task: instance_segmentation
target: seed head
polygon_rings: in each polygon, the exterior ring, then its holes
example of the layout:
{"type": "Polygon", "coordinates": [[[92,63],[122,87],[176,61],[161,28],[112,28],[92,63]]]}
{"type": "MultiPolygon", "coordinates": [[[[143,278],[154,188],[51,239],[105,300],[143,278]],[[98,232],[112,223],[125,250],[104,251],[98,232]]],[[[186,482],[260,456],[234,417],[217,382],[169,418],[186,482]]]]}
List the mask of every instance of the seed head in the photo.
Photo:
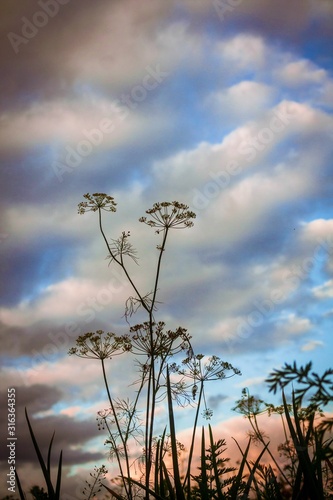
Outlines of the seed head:
{"type": "Polygon", "coordinates": [[[104,193],[95,193],[91,195],[88,193],[82,196],[88,201],[79,202],[78,207],[78,213],[83,214],[88,211],[92,211],[95,212],[99,210],[103,210],[112,212],[116,212],[116,205],[114,198],[104,193]]]}
{"type": "Polygon", "coordinates": [[[138,220],[152,227],[158,228],[156,232],[164,231],[167,228],[175,228],[179,229],[193,226],[193,220],[196,216],[195,212],[190,211],[188,206],[182,203],[176,201],[170,202],[166,202],[155,203],[151,209],[146,210],[146,213],[152,218],[142,217],[138,220]]]}

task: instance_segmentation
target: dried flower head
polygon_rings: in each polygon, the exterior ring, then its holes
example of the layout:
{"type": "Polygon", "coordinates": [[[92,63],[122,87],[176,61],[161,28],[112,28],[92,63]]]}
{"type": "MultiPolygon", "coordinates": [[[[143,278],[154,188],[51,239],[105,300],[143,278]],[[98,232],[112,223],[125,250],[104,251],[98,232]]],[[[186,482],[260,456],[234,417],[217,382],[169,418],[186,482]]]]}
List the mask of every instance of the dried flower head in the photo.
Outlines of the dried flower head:
{"type": "Polygon", "coordinates": [[[78,207],[78,213],[83,214],[88,211],[92,211],[95,212],[99,210],[103,210],[112,212],[116,212],[116,204],[114,198],[104,193],[94,193],[91,195],[88,193],[82,196],[88,201],[79,202],[78,207]]]}
{"type": "Polygon", "coordinates": [[[146,213],[150,215],[150,220],[146,217],[142,217],[138,220],[152,227],[158,228],[156,232],[158,233],[168,228],[175,228],[179,229],[193,226],[193,220],[196,216],[195,212],[190,211],[188,206],[182,203],[175,201],[171,202],[166,202],[154,203],[153,208],[146,210],[146,213]]]}
{"type": "Polygon", "coordinates": [[[184,359],[181,366],[174,364],[172,366],[172,371],[183,377],[184,385],[185,389],[190,389],[193,402],[196,398],[199,387],[198,388],[198,383],[200,383],[205,408],[203,414],[204,418],[210,419],[212,415],[212,410],[207,407],[203,384],[208,381],[214,381],[226,379],[235,375],[241,375],[240,371],[229,363],[225,362],[215,355],[209,357],[205,359],[205,356],[201,354],[192,355],[184,359]],[[185,381],[189,378],[189,382],[185,381]]]}
{"type": "Polygon", "coordinates": [[[200,353],[190,358],[183,360],[183,364],[187,367],[181,372],[187,377],[196,381],[219,380],[225,379],[236,375],[240,375],[241,373],[238,369],[234,367],[229,363],[222,360],[217,356],[213,355],[207,358],[205,362],[201,361],[206,357],[200,353]]]}
{"type": "Polygon", "coordinates": [[[119,354],[119,343],[114,333],[109,332],[105,334],[103,330],[98,330],[95,332],[89,332],[78,337],[76,341],[76,347],[72,347],[69,351],[69,355],[76,355],[79,357],[94,359],[105,359],[110,357],[115,354],[119,354]]]}
{"type": "Polygon", "coordinates": [[[191,347],[190,341],[191,337],[184,328],[179,327],[174,331],[169,330],[165,331],[165,323],[161,321],[157,323],[158,324],[145,322],[142,324],[135,325],[130,328],[132,348],[132,352],[138,355],[143,354],[149,357],[152,356],[170,357],[182,352],[188,353],[191,347]],[[151,338],[150,331],[150,326],[154,327],[153,338],[151,338]]]}

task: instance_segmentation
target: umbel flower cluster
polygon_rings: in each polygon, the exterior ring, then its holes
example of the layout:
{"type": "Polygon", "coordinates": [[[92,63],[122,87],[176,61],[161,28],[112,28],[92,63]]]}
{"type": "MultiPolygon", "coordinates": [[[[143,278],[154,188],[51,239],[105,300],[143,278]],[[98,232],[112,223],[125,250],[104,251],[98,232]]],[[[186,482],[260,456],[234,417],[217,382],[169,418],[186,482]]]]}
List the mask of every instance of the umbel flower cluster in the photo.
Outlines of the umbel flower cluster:
{"type": "Polygon", "coordinates": [[[120,343],[115,334],[111,332],[106,333],[102,330],[98,330],[95,332],[89,332],[82,335],[77,338],[75,347],[72,347],[69,351],[69,355],[75,355],[82,358],[95,359],[103,360],[108,358],[111,359],[116,354],[120,354],[119,349],[120,343]]]}
{"type": "Polygon", "coordinates": [[[188,206],[182,203],[176,201],[170,202],[166,202],[155,203],[151,209],[146,210],[146,213],[150,215],[150,220],[146,217],[142,217],[138,220],[152,227],[158,228],[156,232],[164,231],[165,229],[174,228],[180,229],[183,228],[188,228],[193,226],[193,220],[196,216],[195,212],[190,211],[188,206]]]}
{"type": "Polygon", "coordinates": [[[116,211],[116,205],[114,198],[104,193],[95,193],[91,195],[88,193],[82,196],[88,201],[79,202],[78,207],[78,213],[81,215],[86,212],[91,211],[95,212],[99,210],[114,212],[116,211]]]}

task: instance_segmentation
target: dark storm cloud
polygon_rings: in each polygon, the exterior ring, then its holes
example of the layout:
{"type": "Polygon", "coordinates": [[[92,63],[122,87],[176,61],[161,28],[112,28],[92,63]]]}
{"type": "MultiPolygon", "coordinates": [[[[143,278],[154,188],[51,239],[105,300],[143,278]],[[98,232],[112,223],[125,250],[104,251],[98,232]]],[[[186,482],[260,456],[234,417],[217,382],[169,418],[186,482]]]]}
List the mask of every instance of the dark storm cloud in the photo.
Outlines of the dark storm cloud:
{"type": "Polygon", "coordinates": [[[10,327],[0,323],[1,352],[2,364],[8,366],[14,366],[13,362],[16,360],[15,366],[29,368],[29,367],[38,369],[39,364],[44,361],[52,362],[67,355],[68,350],[74,345],[77,337],[89,330],[93,331],[100,329],[105,331],[110,330],[110,323],[105,323],[97,318],[88,324],[83,321],[81,317],[77,317],[75,321],[64,322],[62,323],[55,321],[44,321],[36,322],[30,327],[26,326],[20,327],[16,326],[10,327]]]}
{"type": "MultiPolygon", "coordinates": [[[[59,338],[59,344],[61,336],[60,333],[65,329],[60,326],[56,327],[53,323],[41,322],[33,324],[33,327],[9,327],[5,325],[1,325],[2,356],[5,356],[4,363],[11,364],[12,360],[18,357],[23,358],[30,356],[37,352],[42,352],[44,347],[48,344],[52,344],[52,339],[59,338]]],[[[54,359],[58,356],[65,353],[55,351],[54,355],[50,357],[54,359]]],[[[72,338],[68,336],[68,345],[70,341],[74,342],[75,337],[74,334],[72,338]]]]}
{"type": "MultiPolygon", "coordinates": [[[[44,482],[25,416],[25,406],[39,447],[45,462],[46,460],[51,438],[55,431],[51,457],[52,477],[56,477],[58,460],[61,450],[63,450],[62,481],[62,488],[63,494],[73,486],[73,480],[67,480],[66,474],[70,466],[84,464],[88,462],[97,462],[106,458],[105,453],[93,452],[84,449],[85,442],[100,435],[103,442],[103,436],[99,433],[95,420],[80,420],[63,415],[45,416],[34,418],[34,414],[49,410],[52,406],[61,401],[63,394],[59,389],[39,384],[28,387],[15,387],[15,415],[16,419],[15,426],[16,447],[15,466],[26,491],[35,484],[42,486],[44,482]],[[34,473],[27,475],[23,474],[27,464],[34,473]]],[[[1,407],[0,412],[1,436],[7,435],[7,391],[2,391],[0,395],[1,407]]],[[[0,460],[1,470],[7,470],[8,449],[6,440],[2,440],[0,452],[0,460]]],[[[7,490],[6,477],[2,476],[0,490],[2,494],[7,490]]]]}
{"type": "MultiPolygon", "coordinates": [[[[18,443],[17,458],[18,464],[31,463],[36,463],[36,455],[30,435],[25,416],[25,408],[27,408],[28,415],[39,445],[44,456],[46,456],[51,437],[55,431],[53,450],[54,456],[58,456],[61,449],[66,449],[64,460],[64,467],[73,464],[78,464],[103,458],[103,453],[90,453],[81,448],[88,440],[100,435],[95,421],[72,418],[65,415],[42,416],[34,419],[34,414],[47,411],[54,405],[62,400],[63,394],[61,390],[41,384],[36,384],[29,387],[15,387],[15,395],[16,434],[18,443]],[[79,446],[74,451],[73,446],[79,446]]],[[[2,402],[1,409],[2,435],[6,435],[7,419],[7,391],[2,391],[0,396],[2,402]]],[[[6,460],[6,450],[3,442],[1,449],[1,460],[6,460]]]]}
{"type": "Polygon", "coordinates": [[[61,38],[56,36],[56,30],[64,26],[65,15],[70,9],[69,5],[60,7],[58,15],[53,18],[49,17],[49,21],[45,27],[36,30],[36,35],[29,38],[23,34],[33,34],[33,29],[30,25],[34,14],[42,9],[36,1],[26,3],[14,4],[5,0],[1,5],[6,14],[1,17],[1,29],[3,41],[0,54],[4,76],[2,83],[1,101],[4,108],[19,108],[36,99],[45,97],[53,94],[57,87],[61,90],[62,74],[56,74],[52,65],[57,46],[61,42],[61,38]],[[26,42],[20,43],[20,38],[26,42]]]}
{"type": "MultiPolygon", "coordinates": [[[[4,14],[0,25],[3,41],[0,53],[3,69],[2,91],[1,96],[4,107],[20,107],[36,99],[43,99],[75,92],[75,84],[80,82],[80,77],[76,72],[75,54],[79,53],[80,45],[94,45],[94,36],[96,28],[106,16],[112,22],[115,17],[127,24],[120,9],[125,3],[115,0],[111,3],[104,0],[98,0],[92,3],[86,0],[81,0],[79,10],[76,3],[72,1],[54,2],[57,12],[53,15],[48,15],[46,9],[42,7],[43,0],[13,4],[9,0],[4,0],[1,7],[4,14]],[[37,12],[45,12],[38,19],[37,12]],[[43,16],[46,20],[43,27],[43,16]],[[25,40],[23,43],[18,37],[25,40]],[[41,28],[35,25],[41,24],[41,28]]],[[[102,65],[109,64],[112,77],[112,68],[124,49],[129,57],[129,48],[143,27],[150,32],[157,16],[170,8],[153,1],[147,2],[139,10],[134,0],[127,0],[128,15],[127,20],[130,24],[133,17],[133,23],[130,33],[131,39],[124,38],[121,45],[115,43],[114,32],[106,23],[101,28],[100,36],[106,41],[97,47],[97,57],[102,65]]]]}

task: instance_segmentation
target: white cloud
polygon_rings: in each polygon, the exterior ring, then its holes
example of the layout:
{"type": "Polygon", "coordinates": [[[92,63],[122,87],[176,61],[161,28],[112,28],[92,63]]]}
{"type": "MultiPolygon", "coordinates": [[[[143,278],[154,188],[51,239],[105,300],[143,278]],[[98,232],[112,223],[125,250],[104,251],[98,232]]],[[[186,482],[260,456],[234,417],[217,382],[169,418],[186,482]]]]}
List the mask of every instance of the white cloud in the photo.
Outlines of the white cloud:
{"type": "Polygon", "coordinates": [[[274,94],[274,89],[266,84],[244,80],[226,89],[214,92],[207,97],[206,102],[211,110],[220,114],[226,119],[228,116],[229,125],[236,120],[254,120],[271,105],[274,94]]]}
{"type": "Polygon", "coordinates": [[[210,227],[206,229],[205,239],[211,242],[215,240],[214,235],[214,229],[220,225],[224,232],[223,243],[225,248],[239,243],[253,232],[254,228],[264,223],[278,206],[294,198],[297,192],[298,196],[305,195],[311,188],[310,180],[304,176],[300,177],[297,171],[292,170],[285,165],[277,172],[272,171],[268,174],[255,174],[244,179],[222,192],[216,199],[211,201],[205,212],[204,217],[210,220],[210,227]]]}
{"type": "MultiPolygon", "coordinates": [[[[331,242],[331,238],[327,238],[333,233],[333,219],[326,219],[320,218],[322,219],[315,219],[307,223],[304,223],[303,225],[301,238],[304,243],[308,243],[310,241],[314,242],[318,242],[319,245],[325,243],[329,244],[331,242]]],[[[331,246],[333,246],[333,240],[331,246]]]]}
{"type": "Polygon", "coordinates": [[[243,380],[235,385],[237,387],[251,387],[259,385],[262,385],[265,381],[265,377],[257,376],[259,377],[254,377],[243,380]]]}
{"type": "Polygon", "coordinates": [[[276,70],[276,77],[283,83],[293,87],[297,87],[306,85],[313,84],[319,85],[324,83],[327,77],[327,72],[323,69],[317,67],[310,61],[306,59],[300,59],[302,60],[293,61],[286,64],[282,67],[276,70]]]}
{"type": "Polygon", "coordinates": [[[4,211],[3,218],[5,222],[11,229],[11,233],[15,238],[15,243],[18,244],[26,245],[28,239],[34,241],[48,233],[51,226],[52,228],[52,236],[65,236],[74,235],[78,238],[88,231],[87,224],[77,213],[77,205],[72,196],[66,201],[63,199],[60,207],[58,203],[50,205],[46,204],[42,206],[38,204],[18,203],[10,206],[4,211]]]}
{"type": "Polygon", "coordinates": [[[221,56],[221,60],[226,62],[227,64],[231,64],[234,72],[245,70],[257,71],[263,68],[267,60],[267,47],[263,38],[259,36],[247,34],[239,34],[234,37],[224,41],[218,42],[216,47],[217,53],[221,56]]]}
{"type": "MultiPolygon", "coordinates": [[[[93,414],[98,410],[102,409],[107,402],[107,393],[103,381],[103,375],[100,361],[92,359],[83,359],[76,356],[67,355],[56,362],[52,361],[43,355],[42,345],[39,351],[34,350],[28,361],[21,361],[17,367],[11,366],[3,369],[3,381],[7,380],[7,385],[28,386],[35,384],[41,384],[53,387],[58,387],[64,394],[63,398],[70,402],[70,406],[77,405],[84,407],[88,405],[87,413],[93,414]],[[72,390],[75,386],[75,400],[72,390]]],[[[135,364],[127,362],[126,355],[116,356],[106,362],[106,370],[111,392],[115,398],[128,396],[133,393],[133,388],[130,384],[138,378],[135,364]],[[117,378],[117,384],[112,383],[117,378]]],[[[75,345],[75,338],[72,338],[69,348],[75,345]]],[[[65,413],[62,406],[59,413],[65,413]]],[[[54,413],[58,413],[58,409],[54,413]]]]}
{"type": "Polygon", "coordinates": [[[303,318],[298,316],[294,313],[291,313],[287,315],[282,314],[280,318],[277,323],[277,327],[276,334],[277,338],[285,339],[289,339],[295,336],[300,336],[309,331],[313,326],[309,318],[303,317],[303,318]]]}
{"type": "Polygon", "coordinates": [[[319,347],[323,347],[324,345],[325,344],[321,341],[312,340],[302,346],[301,350],[305,352],[312,351],[313,351],[319,347]]]}
{"type": "MultiPolygon", "coordinates": [[[[253,167],[257,170],[261,167],[265,177],[275,176],[277,166],[270,156],[281,142],[293,138],[295,133],[304,138],[313,131],[327,133],[328,126],[332,126],[332,121],[326,114],[314,110],[308,106],[288,101],[282,101],[264,114],[257,120],[237,128],[223,138],[222,143],[212,144],[203,141],[191,149],[181,151],[174,155],[156,162],[153,166],[153,174],[163,191],[167,193],[172,192],[176,194],[191,191],[192,186],[192,199],[198,196],[198,189],[201,193],[201,199],[191,207],[201,209],[212,203],[222,194],[233,188],[234,183],[240,181],[245,173],[253,167]]],[[[304,188],[307,184],[311,187],[310,179],[306,177],[310,167],[315,173],[313,160],[316,156],[316,164],[321,156],[313,144],[309,150],[305,145],[302,150],[298,150],[287,158],[290,165],[286,164],[279,167],[285,177],[285,185],[289,175],[299,177],[297,182],[304,188]],[[292,173],[292,162],[302,165],[303,175],[294,168],[292,173]]]]}
{"type": "Polygon", "coordinates": [[[108,310],[112,303],[113,310],[118,312],[118,318],[122,315],[121,311],[128,296],[128,285],[121,273],[111,270],[106,281],[102,282],[98,281],[96,275],[95,280],[88,280],[76,278],[71,278],[48,286],[42,291],[38,297],[34,297],[33,301],[27,300],[22,302],[15,307],[9,308],[4,307],[0,309],[0,319],[5,325],[12,326],[29,326],[39,321],[48,319],[62,322],[69,318],[75,318],[76,322],[84,322],[88,324],[92,322],[96,319],[97,315],[101,318],[108,310]]]}
{"type": "MultiPolygon", "coordinates": [[[[117,100],[117,96],[113,99],[93,99],[87,95],[75,101],[57,100],[36,103],[19,111],[14,111],[3,114],[0,118],[0,127],[2,131],[1,149],[16,149],[34,147],[49,144],[59,148],[58,154],[65,157],[68,153],[65,146],[69,146],[78,152],[84,159],[98,150],[118,146],[125,143],[131,137],[142,137],[148,133],[150,137],[155,133],[160,134],[168,125],[169,121],[167,113],[157,119],[140,111],[140,105],[142,101],[135,100],[136,93],[133,97],[129,96],[129,104],[117,100]],[[89,144],[80,146],[83,142],[89,144]]],[[[149,92],[144,91],[141,95],[149,96],[149,92]]]]}
{"type": "Polygon", "coordinates": [[[333,279],[331,279],[320,285],[314,288],[313,289],[313,293],[316,298],[323,299],[332,298],[333,296],[333,279]]]}

